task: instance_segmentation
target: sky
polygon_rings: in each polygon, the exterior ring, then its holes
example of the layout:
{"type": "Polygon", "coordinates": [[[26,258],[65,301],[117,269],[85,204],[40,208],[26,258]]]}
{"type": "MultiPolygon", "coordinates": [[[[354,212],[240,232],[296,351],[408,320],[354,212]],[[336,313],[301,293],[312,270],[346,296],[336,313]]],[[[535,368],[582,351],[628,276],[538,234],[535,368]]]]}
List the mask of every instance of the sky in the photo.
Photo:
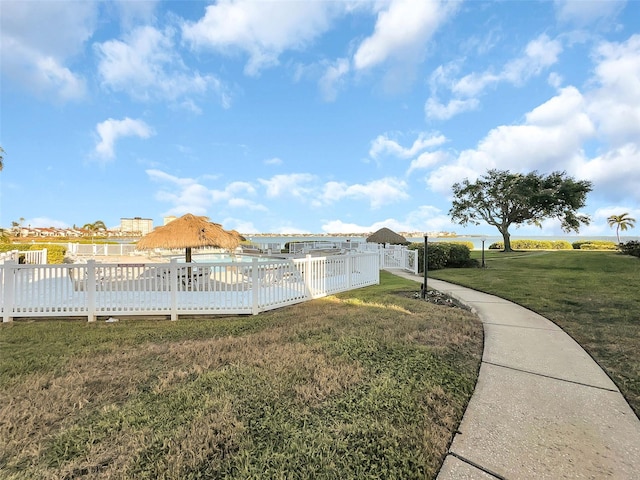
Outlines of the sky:
{"type": "MultiPolygon", "coordinates": [[[[192,213],[244,233],[367,233],[386,227],[399,232],[455,232],[461,235],[498,233],[492,226],[455,225],[449,216],[453,183],[476,179],[492,168],[521,173],[563,171],[573,178],[593,182],[583,213],[591,217],[591,225],[581,228],[580,235],[615,235],[606,217],[627,213],[640,221],[640,1],[558,0],[554,1],[322,0],[293,1],[277,0],[162,1],[0,0],[0,145],[4,150],[4,168],[0,173],[0,226],[7,228],[16,222],[34,227],[67,227],[102,221],[110,228],[119,226],[120,218],[142,217],[162,226],[164,216],[192,213]]],[[[511,231],[513,235],[562,235],[559,221],[549,219],[540,228],[525,226],[511,231]]]]}

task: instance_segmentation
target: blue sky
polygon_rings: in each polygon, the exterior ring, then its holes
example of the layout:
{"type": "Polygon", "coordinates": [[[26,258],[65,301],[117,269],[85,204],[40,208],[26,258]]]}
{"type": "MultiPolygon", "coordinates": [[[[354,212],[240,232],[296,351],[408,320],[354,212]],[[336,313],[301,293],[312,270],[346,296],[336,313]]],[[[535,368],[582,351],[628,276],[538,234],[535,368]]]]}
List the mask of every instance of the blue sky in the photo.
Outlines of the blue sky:
{"type": "MultiPolygon", "coordinates": [[[[0,193],[0,226],[24,219],[24,225],[61,227],[103,221],[110,227],[118,226],[121,217],[152,218],[160,226],[165,215],[199,214],[243,233],[359,233],[386,227],[399,231],[497,234],[491,226],[463,227],[450,221],[451,184],[496,168],[517,172],[561,170],[578,179],[594,182],[585,210],[593,224],[580,230],[582,235],[614,235],[605,218],[625,212],[640,220],[640,1],[435,1],[431,0],[327,1],[66,1],[0,0],[1,69],[0,144],[5,150],[0,193]]],[[[516,235],[559,235],[559,222],[550,219],[541,228],[525,227],[511,232],[516,235]]]]}

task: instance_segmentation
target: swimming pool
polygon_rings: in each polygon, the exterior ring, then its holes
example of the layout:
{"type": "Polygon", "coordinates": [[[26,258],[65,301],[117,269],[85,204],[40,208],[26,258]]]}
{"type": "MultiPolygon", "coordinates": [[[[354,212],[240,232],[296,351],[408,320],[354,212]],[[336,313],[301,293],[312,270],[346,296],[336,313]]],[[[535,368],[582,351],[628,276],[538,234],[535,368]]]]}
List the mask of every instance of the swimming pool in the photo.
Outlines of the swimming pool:
{"type": "Polygon", "coordinates": [[[267,262],[277,260],[269,257],[261,257],[237,254],[233,255],[222,253],[208,253],[206,254],[195,254],[191,257],[194,262],[207,263],[251,263],[255,257],[260,262],[267,262]]]}

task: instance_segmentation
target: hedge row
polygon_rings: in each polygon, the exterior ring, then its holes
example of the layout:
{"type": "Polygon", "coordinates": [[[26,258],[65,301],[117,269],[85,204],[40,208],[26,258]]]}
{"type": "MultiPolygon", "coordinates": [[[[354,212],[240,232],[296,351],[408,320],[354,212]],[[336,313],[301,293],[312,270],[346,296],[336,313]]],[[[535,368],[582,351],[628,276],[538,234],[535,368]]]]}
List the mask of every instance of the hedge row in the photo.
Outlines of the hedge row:
{"type": "Polygon", "coordinates": [[[640,258],[640,241],[627,241],[629,242],[619,244],[619,250],[624,254],[635,256],[640,258]]]}
{"type": "MultiPolygon", "coordinates": [[[[573,249],[572,244],[567,241],[562,240],[558,241],[540,240],[511,240],[511,246],[513,249],[532,250],[569,250],[573,249]]],[[[504,249],[504,242],[495,242],[490,245],[488,249],[504,249]]]]}
{"type": "MultiPolygon", "coordinates": [[[[476,260],[470,258],[470,249],[466,244],[450,242],[430,242],[428,245],[428,269],[433,270],[447,268],[478,267],[480,263],[476,260]]],[[[418,250],[418,272],[424,272],[424,243],[412,243],[407,247],[411,250],[418,250]]]]}
{"type": "Polygon", "coordinates": [[[33,244],[7,243],[2,243],[0,246],[0,252],[6,252],[14,250],[23,251],[38,250],[47,249],[47,259],[49,264],[62,264],[67,250],[65,245],[57,244],[53,244],[37,243],[33,244]]]}
{"type": "Polygon", "coordinates": [[[615,242],[611,241],[587,240],[583,241],[572,242],[573,249],[590,250],[615,250],[619,247],[615,242]]]}
{"type": "MultiPolygon", "coordinates": [[[[557,241],[543,240],[512,240],[511,245],[513,249],[532,250],[568,250],[572,249],[591,250],[614,250],[618,249],[618,245],[612,241],[589,240],[577,241],[572,243],[562,240],[557,241]]],[[[495,242],[490,245],[488,249],[504,249],[504,242],[495,242]]]]}

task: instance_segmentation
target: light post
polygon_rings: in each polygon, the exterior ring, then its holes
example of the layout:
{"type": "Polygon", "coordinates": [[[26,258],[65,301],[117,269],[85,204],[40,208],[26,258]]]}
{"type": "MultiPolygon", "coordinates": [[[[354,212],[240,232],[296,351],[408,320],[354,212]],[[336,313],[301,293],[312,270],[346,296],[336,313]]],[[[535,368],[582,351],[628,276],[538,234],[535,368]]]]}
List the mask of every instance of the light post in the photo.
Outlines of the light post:
{"type": "Polygon", "coordinates": [[[424,280],[422,289],[421,294],[422,299],[426,299],[427,289],[428,267],[428,235],[424,235],[424,256],[423,260],[424,280]]]}
{"type": "Polygon", "coordinates": [[[482,254],[481,267],[484,268],[485,268],[485,245],[486,237],[483,236],[481,239],[482,243],[482,254]]]}

